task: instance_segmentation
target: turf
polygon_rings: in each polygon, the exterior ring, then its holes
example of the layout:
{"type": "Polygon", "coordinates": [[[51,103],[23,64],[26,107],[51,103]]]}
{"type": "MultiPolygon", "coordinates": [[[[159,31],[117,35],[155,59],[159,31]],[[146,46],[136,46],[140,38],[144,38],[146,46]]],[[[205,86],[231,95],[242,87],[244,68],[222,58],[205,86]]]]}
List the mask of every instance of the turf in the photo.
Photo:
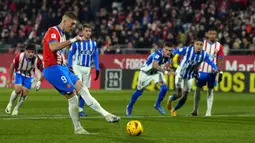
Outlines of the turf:
{"type": "MultiPolygon", "coordinates": [[[[157,97],[157,92],[146,92],[140,97],[139,101],[135,104],[132,119],[137,119],[143,124],[145,132],[140,136],[136,137],[129,136],[126,132],[125,128],[127,123],[131,118],[125,118],[125,108],[133,91],[126,90],[120,91],[91,90],[91,93],[101,104],[107,110],[122,117],[121,123],[113,124],[107,123],[101,116],[87,107],[84,110],[90,115],[80,120],[85,129],[94,134],[85,136],[83,135],[74,135],[71,121],[68,115],[67,104],[66,100],[54,90],[48,90],[44,89],[39,92],[31,91],[29,96],[23,107],[20,110],[20,115],[16,117],[9,116],[4,113],[4,109],[7,104],[11,90],[2,88],[0,91],[0,143],[52,143],[74,143],[78,142],[95,143],[132,143],[130,142],[139,143],[208,143],[254,143],[255,139],[255,96],[251,94],[239,93],[215,93],[215,101],[213,109],[213,117],[204,117],[206,104],[206,96],[204,91],[201,101],[200,112],[200,116],[196,117],[187,117],[186,114],[191,112],[192,108],[193,94],[192,92],[186,104],[178,112],[176,117],[162,116],[152,107],[157,97]]],[[[165,106],[166,99],[162,102],[165,106]]]]}

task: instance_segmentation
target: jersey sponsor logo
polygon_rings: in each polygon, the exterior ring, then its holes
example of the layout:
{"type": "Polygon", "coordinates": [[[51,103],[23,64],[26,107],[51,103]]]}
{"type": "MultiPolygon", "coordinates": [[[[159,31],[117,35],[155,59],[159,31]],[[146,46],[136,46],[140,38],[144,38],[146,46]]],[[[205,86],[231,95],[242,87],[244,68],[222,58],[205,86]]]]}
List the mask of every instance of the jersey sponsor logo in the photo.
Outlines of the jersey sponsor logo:
{"type": "Polygon", "coordinates": [[[80,54],[87,55],[92,55],[93,52],[89,50],[81,50],[80,54]]]}

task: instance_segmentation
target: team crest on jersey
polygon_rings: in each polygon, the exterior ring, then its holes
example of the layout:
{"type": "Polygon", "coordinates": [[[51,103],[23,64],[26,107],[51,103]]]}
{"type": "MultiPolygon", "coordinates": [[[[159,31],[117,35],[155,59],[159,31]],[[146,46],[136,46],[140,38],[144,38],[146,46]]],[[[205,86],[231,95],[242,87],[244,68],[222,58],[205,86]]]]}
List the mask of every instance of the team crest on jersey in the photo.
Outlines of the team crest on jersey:
{"type": "Polygon", "coordinates": [[[92,55],[92,51],[88,50],[81,50],[81,52],[79,53],[86,55],[92,55]]]}

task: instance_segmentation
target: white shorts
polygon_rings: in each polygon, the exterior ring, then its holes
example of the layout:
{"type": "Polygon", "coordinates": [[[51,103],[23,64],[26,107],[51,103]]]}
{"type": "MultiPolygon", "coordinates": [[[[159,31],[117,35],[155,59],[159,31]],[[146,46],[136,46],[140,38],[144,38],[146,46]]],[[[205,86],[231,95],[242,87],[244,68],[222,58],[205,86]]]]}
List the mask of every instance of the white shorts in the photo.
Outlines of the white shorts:
{"type": "Polygon", "coordinates": [[[149,75],[142,71],[140,71],[138,82],[138,84],[137,89],[140,90],[149,85],[151,81],[154,81],[154,83],[159,83],[157,82],[164,81],[162,82],[166,83],[166,80],[163,73],[161,72],[156,73],[158,74],[149,75]]]}
{"type": "Polygon", "coordinates": [[[175,78],[175,87],[178,88],[182,88],[182,90],[190,92],[192,88],[192,80],[194,79],[184,79],[177,73],[176,77],[175,78]]]}
{"type": "Polygon", "coordinates": [[[73,70],[76,76],[77,75],[78,77],[87,88],[90,88],[91,84],[91,67],[87,67],[81,66],[74,64],[73,66],[73,70]]]}

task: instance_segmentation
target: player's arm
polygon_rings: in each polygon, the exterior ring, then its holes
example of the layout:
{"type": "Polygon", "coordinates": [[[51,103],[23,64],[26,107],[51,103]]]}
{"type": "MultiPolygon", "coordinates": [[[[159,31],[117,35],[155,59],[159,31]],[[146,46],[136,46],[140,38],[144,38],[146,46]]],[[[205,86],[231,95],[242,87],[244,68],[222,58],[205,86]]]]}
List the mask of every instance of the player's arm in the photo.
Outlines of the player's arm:
{"type": "Polygon", "coordinates": [[[96,43],[95,44],[95,50],[93,54],[93,57],[94,63],[96,70],[96,76],[94,80],[97,80],[99,76],[100,71],[99,68],[99,61],[98,54],[99,56],[98,49],[96,43]]]}
{"type": "Polygon", "coordinates": [[[10,71],[7,85],[9,87],[11,87],[12,83],[12,78],[14,70],[14,64],[13,62],[10,66],[10,71]]]}
{"type": "Polygon", "coordinates": [[[14,68],[18,66],[19,62],[19,55],[21,54],[17,54],[13,60],[13,61],[10,66],[10,71],[8,81],[7,85],[8,83],[8,85],[6,86],[11,87],[12,83],[12,77],[14,72],[14,68]]]}
{"type": "Polygon", "coordinates": [[[169,75],[175,75],[175,72],[169,72],[161,67],[159,64],[160,58],[159,60],[160,56],[157,54],[155,54],[153,58],[152,64],[152,68],[157,70],[158,71],[162,72],[169,75]]]}
{"type": "Polygon", "coordinates": [[[62,42],[57,42],[60,41],[60,36],[56,30],[52,29],[50,29],[47,33],[46,37],[46,41],[48,42],[50,49],[52,52],[63,49],[66,47],[67,47],[71,44],[77,41],[81,41],[83,39],[79,36],[76,36],[76,37],[66,41],[62,42]]]}
{"type": "Polygon", "coordinates": [[[218,68],[220,72],[219,73],[218,82],[221,82],[222,80],[224,65],[224,53],[222,45],[220,45],[220,49],[217,54],[218,62],[218,68]]]}
{"type": "Polygon", "coordinates": [[[68,54],[68,67],[71,68],[72,68],[73,60],[73,55],[75,54],[76,50],[76,43],[72,43],[71,47],[68,54]]]}
{"type": "Polygon", "coordinates": [[[211,67],[212,65],[212,68],[216,71],[218,71],[218,66],[217,68],[216,63],[215,65],[213,61],[209,59],[209,56],[206,52],[205,62],[209,64],[211,67]]]}
{"type": "Polygon", "coordinates": [[[37,56],[37,58],[36,67],[39,71],[40,69],[41,75],[38,82],[36,84],[36,91],[39,91],[41,84],[41,83],[44,79],[44,75],[42,74],[43,68],[43,63],[41,59],[37,56]]]}

